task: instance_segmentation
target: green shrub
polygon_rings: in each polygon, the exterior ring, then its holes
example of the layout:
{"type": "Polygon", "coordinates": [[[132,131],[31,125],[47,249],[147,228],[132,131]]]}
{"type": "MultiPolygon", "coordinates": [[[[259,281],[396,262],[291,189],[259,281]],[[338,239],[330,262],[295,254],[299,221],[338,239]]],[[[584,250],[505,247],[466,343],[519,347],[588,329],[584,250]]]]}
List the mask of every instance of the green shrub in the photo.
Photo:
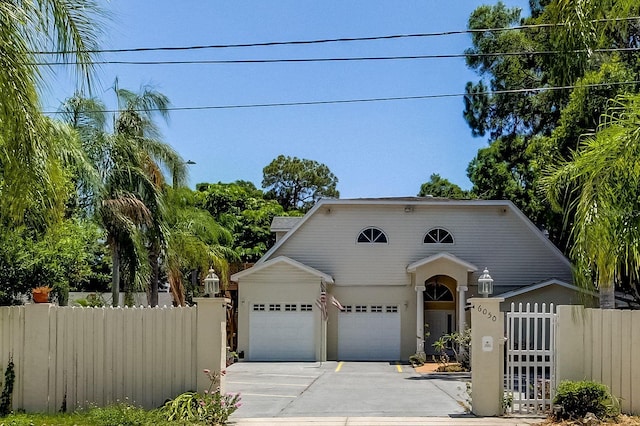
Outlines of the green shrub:
{"type": "Polygon", "coordinates": [[[426,362],[426,356],[423,354],[416,354],[418,353],[414,354],[409,357],[409,361],[413,367],[423,366],[426,362]]]}
{"type": "Polygon", "coordinates": [[[222,394],[220,391],[220,377],[225,374],[224,370],[219,373],[205,369],[204,372],[210,380],[210,387],[202,394],[195,392],[186,392],[167,402],[160,410],[167,420],[171,422],[182,422],[190,424],[222,425],[227,423],[229,416],[241,406],[239,394],[222,394]]]}
{"type": "Polygon", "coordinates": [[[556,419],[581,419],[588,413],[592,413],[599,419],[604,419],[610,417],[616,417],[619,413],[619,407],[618,402],[611,394],[606,385],[591,381],[562,381],[559,385],[554,400],[554,404],[559,405],[559,409],[555,413],[556,419]]]}
{"type": "MultiPolygon", "coordinates": [[[[11,412],[12,406],[12,397],[15,379],[15,366],[13,362],[13,355],[10,353],[8,365],[4,373],[4,379],[5,377],[4,386],[2,392],[0,395],[0,417],[5,416],[11,412]]],[[[2,383],[0,380],[0,384],[2,383]]]]}

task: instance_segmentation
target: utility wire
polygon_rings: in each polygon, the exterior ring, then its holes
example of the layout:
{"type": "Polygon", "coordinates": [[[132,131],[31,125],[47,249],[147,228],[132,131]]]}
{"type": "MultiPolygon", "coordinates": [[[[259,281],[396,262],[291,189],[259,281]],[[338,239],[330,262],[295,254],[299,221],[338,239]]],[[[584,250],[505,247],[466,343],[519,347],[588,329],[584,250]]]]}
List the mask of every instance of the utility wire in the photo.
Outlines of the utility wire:
{"type": "MultiPolygon", "coordinates": [[[[491,28],[458,30],[429,33],[423,33],[403,34],[363,37],[331,38],[326,39],[281,41],[249,43],[229,44],[215,44],[207,45],[148,47],[113,49],[92,49],[82,51],[85,53],[114,53],[137,52],[160,51],[181,51],[211,49],[257,47],[291,45],[303,45],[346,42],[368,41],[410,38],[419,38],[490,32],[496,32],[542,28],[562,27],[568,24],[563,23],[558,23],[554,24],[536,24],[515,26],[511,27],[491,28]]],[[[640,15],[631,17],[619,18],[606,18],[588,21],[592,23],[628,21],[640,19],[640,15]]],[[[70,54],[76,52],[70,51],[35,51],[30,53],[42,55],[49,55],[70,54]]]]}
{"type": "MultiPolygon", "coordinates": [[[[578,86],[574,85],[531,88],[515,89],[492,91],[473,93],[457,93],[393,97],[366,98],[341,100],[315,101],[271,103],[251,104],[223,105],[183,107],[169,107],[162,110],[175,111],[184,111],[207,110],[257,108],[272,107],[306,106],[319,105],[344,104],[395,101],[446,98],[466,96],[477,96],[521,93],[551,91],[571,89],[578,87],[598,87],[640,84],[640,80],[633,81],[587,84],[578,86]]],[[[119,110],[103,110],[94,112],[101,113],[117,113],[119,110]]],[[[66,111],[49,111],[44,114],[61,114],[66,113],[66,111]]],[[[159,109],[151,108],[144,111],[155,111],[159,109]]]]}
{"type": "Polygon", "coordinates": [[[269,59],[214,60],[171,60],[149,61],[124,61],[110,60],[86,62],[67,61],[63,62],[40,62],[32,63],[29,65],[42,66],[83,65],[87,64],[100,65],[112,64],[123,65],[173,65],[196,64],[252,64],[275,63],[296,63],[329,62],[372,61],[432,59],[462,58],[473,57],[473,58],[536,55],[545,55],[575,53],[597,53],[630,52],[640,51],[640,47],[630,47],[628,48],[583,49],[564,51],[531,51],[487,53],[442,54],[424,55],[392,56],[366,57],[349,57],[313,58],[269,59]]]}

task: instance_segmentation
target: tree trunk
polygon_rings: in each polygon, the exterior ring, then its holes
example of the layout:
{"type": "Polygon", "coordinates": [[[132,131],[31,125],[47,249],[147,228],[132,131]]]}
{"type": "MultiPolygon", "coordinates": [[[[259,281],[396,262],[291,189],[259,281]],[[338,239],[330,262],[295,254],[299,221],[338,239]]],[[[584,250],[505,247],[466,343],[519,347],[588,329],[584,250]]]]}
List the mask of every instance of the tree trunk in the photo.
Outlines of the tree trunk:
{"type": "Polygon", "coordinates": [[[118,247],[115,243],[112,249],[112,307],[119,307],[119,296],[120,274],[120,267],[118,247]]]}
{"type": "Polygon", "coordinates": [[[154,307],[158,305],[159,274],[159,249],[158,244],[154,243],[150,249],[149,257],[149,262],[151,267],[150,286],[148,296],[148,300],[149,306],[154,307]]]}
{"type": "Polygon", "coordinates": [[[615,294],[614,292],[615,288],[613,283],[611,283],[607,286],[600,286],[599,290],[600,306],[601,309],[615,309],[615,294]]]}

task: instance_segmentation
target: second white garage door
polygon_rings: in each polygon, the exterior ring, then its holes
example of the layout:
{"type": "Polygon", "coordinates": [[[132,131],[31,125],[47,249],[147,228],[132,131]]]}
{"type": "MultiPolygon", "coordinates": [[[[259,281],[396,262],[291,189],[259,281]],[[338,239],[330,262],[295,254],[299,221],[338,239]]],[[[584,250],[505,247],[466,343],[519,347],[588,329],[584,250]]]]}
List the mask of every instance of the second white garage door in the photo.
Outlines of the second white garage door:
{"type": "Polygon", "coordinates": [[[252,305],[250,315],[248,360],[253,361],[315,361],[315,348],[314,317],[311,304],[280,304],[276,303],[268,304],[257,303],[252,305]]]}
{"type": "Polygon", "coordinates": [[[346,306],[346,312],[339,313],[338,336],[338,360],[387,361],[400,360],[400,315],[397,306],[374,306],[356,305],[354,306],[346,306]]]}

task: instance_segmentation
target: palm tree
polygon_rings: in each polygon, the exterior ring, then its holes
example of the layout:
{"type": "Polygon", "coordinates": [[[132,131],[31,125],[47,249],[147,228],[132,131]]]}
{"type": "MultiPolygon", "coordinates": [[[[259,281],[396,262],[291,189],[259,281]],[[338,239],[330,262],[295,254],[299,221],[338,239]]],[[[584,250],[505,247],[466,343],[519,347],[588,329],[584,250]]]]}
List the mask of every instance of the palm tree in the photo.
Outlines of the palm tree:
{"type": "Polygon", "coordinates": [[[173,181],[180,184],[184,182],[186,175],[186,163],[171,146],[161,141],[161,135],[154,120],[157,115],[168,121],[169,101],[167,97],[145,85],[138,94],[118,87],[116,79],[115,88],[118,101],[119,111],[114,124],[114,134],[135,148],[140,157],[138,163],[151,185],[138,185],[139,193],[142,201],[150,211],[152,222],[146,224],[143,230],[146,241],[147,254],[150,271],[149,284],[143,288],[148,290],[150,306],[157,306],[161,258],[168,238],[165,220],[165,208],[162,189],[165,184],[163,168],[173,174],[173,181]]]}
{"type": "Polygon", "coordinates": [[[100,188],[85,184],[84,191],[80,191],[87,206],[94,211],[99,222],[105,230],[113,261],[112,290],[114,307],[118,305],[121,277],[128,296],[136,289],[149,289],[149,303],[155,307],[157,299],[160,259],[167,241],[162,188],[165,182],[163,168],[172,172],[175,181],[184,182],[186,171],[185,162],[170,146],[160,140],[160,133],[154,121],[156,114],[167,119],[169,101],[165,96],[146,86],[138,93],[119,88],[116,81],[114,86],[119,110],[113,118],[113,133],[105,132],[105,106],[98,100],[77,94],[65,102],[62,109],[64,119],[75,127],[81,136],[84,148],[100,176],[100,188]]]}
{"type": "Polygon", "coordinates": [[[211,266],[220,274],[222,283],[227,283],[229,279],[228,272],[228,260],[239,260],[238,256],[231,247],[233,238],[231,232],[217,223],[208,211],[194,207],[193,192],[186,188],[167,188],[167,224],[169,228],[166,261],[167,274],[171,291],[176,304],[183,306],[185,302],[185,292],[183,284],[183,278],[187,272],[197,270],[205,274],[211,266]]]}
{"type": "Polygon", "coordinates": [[[59,218],[67,195],[66,176],[61,172],[62,162],[59,149],[65,146],[61,136],[68,137],[62,130],[41,114],[39,101],[38,88],[43,81],[41,68],[37,63],[43,60],[33,52],[44,50],[55,50],[59,52],[58,57],[78,63],[78,71],[84,84],[89,85],[90,80],[92,56],[89,52],[96,50],[98,30],[97,19],[102,13],[94,0],[19,0],[0,2],[0,207],[3,217],[16,224],[24,223],[26,217],[30,217],[43,226],[59,218]],[[30,210],[38,211],[35,215],[24,214],[30,210]]]}
{"type": "Polygon", "coordinates": [[[640,283],[640,178],[640,95],[620,95],[611,109],[603,116],[604,120],[594,137],[588,138],[570,160],[548,169],[542,183],[547,199],[558,209],[563,208],[565,212],[565,223],[570,226],[574,243],[571,252],[575,266],[577,283],[585,287],[593,287],[593,279],[600,292],[600,307],[605,308],[615,308],[614,290],[616,282],[625,275],[634,283],[640,283]]]}

